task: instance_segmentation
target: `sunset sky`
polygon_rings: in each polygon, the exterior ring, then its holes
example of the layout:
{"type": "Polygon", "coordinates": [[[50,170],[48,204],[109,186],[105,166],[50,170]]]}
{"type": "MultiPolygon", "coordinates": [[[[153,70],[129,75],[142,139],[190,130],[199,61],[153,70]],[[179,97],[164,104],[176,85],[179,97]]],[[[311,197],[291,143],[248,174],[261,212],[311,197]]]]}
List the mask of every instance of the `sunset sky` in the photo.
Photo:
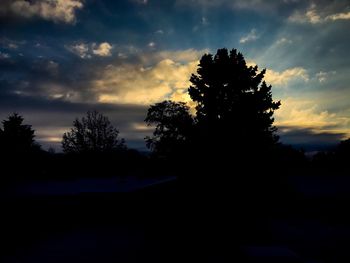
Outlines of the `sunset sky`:
{"type": "Polygon", "coordinates": [[[215,53],[218,48],[236,48],[242,52],[249,64],[257,64],[260,69],[267,68],[266,81],[271,84],[274,100],[281,100],[282,105],[275,115],[282,142],[304,147],[308,151],[319,150],[350,136],[350,0],[322,0],[318,1],[298,0],[264,1],[258,0],[88,0],[1,0],[0,9],[0,115],[1,121],[14,111],[24,116],[26,122],[36,130],[37,140],[47,149],[50,145],[58,149],[63,132],[69,130],[75,118],[83,116],[87,110],[95,109],[107,115],[131,148],[145,149],[143,138],[152,132],[143,122],[149,105],[167,99],[186,100],[190,74],[196,71],[199,58],[206,52],[215,53]]]}

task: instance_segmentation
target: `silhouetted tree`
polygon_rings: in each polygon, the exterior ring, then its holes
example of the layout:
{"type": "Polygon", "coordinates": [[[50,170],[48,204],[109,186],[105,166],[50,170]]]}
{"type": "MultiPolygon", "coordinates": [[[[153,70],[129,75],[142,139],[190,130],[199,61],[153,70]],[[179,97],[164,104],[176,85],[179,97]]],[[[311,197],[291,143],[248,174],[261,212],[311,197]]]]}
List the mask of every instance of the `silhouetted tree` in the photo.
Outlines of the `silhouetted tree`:
{"type": "Polygon", "coordinates": [[[196,116],[201,137],[206,144],[210,144],[215,148],[225,145],[226,147],[242,149],[263,148],[276,143],[279,140],[275,133],[276,128],[272,125],[274,121],[273,114],[280,106],[280,102],[274,102],[272,98],[271,87],[264,80],[265,69],[259,72],[257,66],[247,66],[246,62],[242,54],[233,49],[228,53],[228,49],[219,49],[215,56],[208,54],[203,55],[198,66],[197,75],[192,74],[190,81],[192,84],[189,90],[189,95],[196,104],[196,116]]]}
{"type": "Polygon", "coordinates": [[[24,118],[16,113],[10,115],[7,120],[2,120],[3,129],[0,128],[0,148],[3,153],[28,153],[40,149],[39,145],[35,143],[34,136],[35,138],[34,131],[30,125],[23,124],[24,118]]]}
{"type": "Polygon", "coordinates": [[[113,127],[108,118],[104,116],[96,111],[88,111],[87,116],[82,118],[81,120],[77,119],[73,122],[73,127],[70,132],[64,133],[62,143],[62,148],[65,153],[108,153],[126,149],[125,143],[124,139],[119,139],[119,131],[113,127]]]}
{"type": "Polygon", "coordinates": [[[148,126],[155,125],[155,130],[152,137],[145,137],[147,146],[158,156],[172,156],[185,150],[189,143],[191,133],[193,128],[194,121],[189,111],[189,107],[184,103],[167,100],[150,106],[145,121],[148,126]]]}

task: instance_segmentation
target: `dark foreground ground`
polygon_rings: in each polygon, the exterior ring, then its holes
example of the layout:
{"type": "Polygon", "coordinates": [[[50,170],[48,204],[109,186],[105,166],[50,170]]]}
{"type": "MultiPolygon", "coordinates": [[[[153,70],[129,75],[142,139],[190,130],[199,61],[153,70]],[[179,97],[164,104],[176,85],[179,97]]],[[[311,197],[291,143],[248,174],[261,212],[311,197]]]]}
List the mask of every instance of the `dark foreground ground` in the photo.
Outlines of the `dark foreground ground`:
{"type": "Polygon", "coordinates": [[[350,262],[350,219],[348,212],[350,205],[350,179],[345,177],[314,177],[295,176],[285,179],[280,186],[283,195],[266,198],[243,193],[232,195],[217,190],[210,193],[184,190],[178,180],[171,178],[156,181],[143,181],[133,188],[129,184],[127,192],[123,187],[111,187],[112,181],[101,182],[97,188],[91,187],[91,181],[75,188],[76,184],[69,183],[71,189],[67,193],[67,184],[60,182],[46,184],[22,185],[1,195],[1,262],[33,262],[37,263],[64,262],[207,262],[320,262],[350,262]],[[52,187],[48,195],[47,187],[52,187]]]}

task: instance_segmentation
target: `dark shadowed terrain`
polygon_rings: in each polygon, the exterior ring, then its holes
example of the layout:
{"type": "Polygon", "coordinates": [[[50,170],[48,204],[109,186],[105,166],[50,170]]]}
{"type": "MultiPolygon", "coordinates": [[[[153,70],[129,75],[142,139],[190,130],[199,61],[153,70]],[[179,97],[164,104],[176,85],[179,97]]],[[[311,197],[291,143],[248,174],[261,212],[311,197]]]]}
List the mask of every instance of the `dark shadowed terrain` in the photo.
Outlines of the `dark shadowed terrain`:
{"type": "Polygon", "coordinates": [[[203,191],[197,197],[180,190],[182,186],[177,179],[171,177],[160,180],[140,180],[125,178],[124,181],[113,178],[96,180],[93,188],[88,188],[85,180],[70,183],[70,191],[67,191],[67,182],[33,183],[19,186],[15,194],[2,194],[1,200],[2,214],[1,234],[2,244],[2,262],[176,262],[183,261],[222,262],[236,260],[240,262],[343,262],[344,258],[349,258],[347,248],[350,241],[350,229],[349,218],[346,207],[350,199],[350,180],[345,177],[326,177],[297,175],[286,178],[282,183],[288,193],[276,199],[232,195],[228,206],[228,193],[208,192],[202,197],[203,191]],[[46,192],[54,187],[55,191],[46,192]]]}

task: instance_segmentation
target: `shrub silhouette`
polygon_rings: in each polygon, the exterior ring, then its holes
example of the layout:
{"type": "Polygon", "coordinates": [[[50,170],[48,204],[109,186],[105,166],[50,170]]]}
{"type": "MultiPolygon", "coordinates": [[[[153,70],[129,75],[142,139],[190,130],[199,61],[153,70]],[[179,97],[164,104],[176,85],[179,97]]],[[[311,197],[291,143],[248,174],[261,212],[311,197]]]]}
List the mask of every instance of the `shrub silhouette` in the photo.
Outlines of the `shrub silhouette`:
{"type": "Polygon", "coordinates": [[[107,117],[101,114],[96,111],[88,111],[87,116],[82,118],[81,120],[77,119],[73,122],[73,127],[70,132],[64,133],[62,141],[62,148],[65,153],[111,153],[119,150],[123,150],[126,148],[124,139],[119,139],[119,131],[115,128],[112,125],[107,117]]]}

